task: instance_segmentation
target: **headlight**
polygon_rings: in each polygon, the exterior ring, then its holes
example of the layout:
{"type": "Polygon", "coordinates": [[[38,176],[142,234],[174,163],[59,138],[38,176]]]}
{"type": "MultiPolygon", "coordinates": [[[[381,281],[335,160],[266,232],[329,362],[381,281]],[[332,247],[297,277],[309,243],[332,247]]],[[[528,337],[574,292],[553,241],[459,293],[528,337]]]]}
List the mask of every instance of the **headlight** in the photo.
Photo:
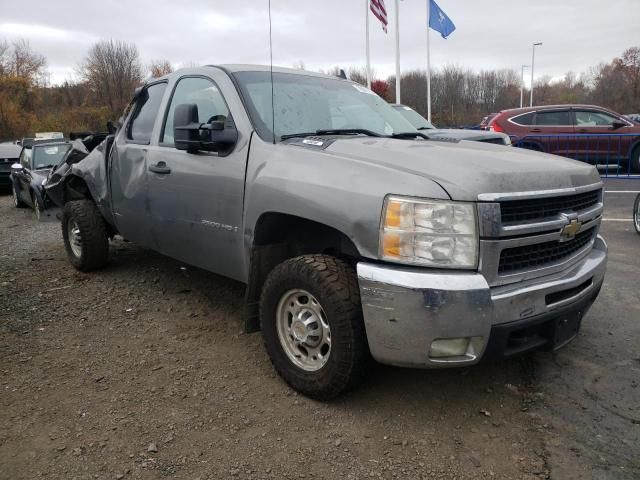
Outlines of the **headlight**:
{"type": "Polygon", "coordinates": [[[474,203],[453,202],[389,196],[385,199],[380,237],[380,251],[382,260],[444,268],[476,268],[478,261],[478,242],[476,211],[474,203]]]}

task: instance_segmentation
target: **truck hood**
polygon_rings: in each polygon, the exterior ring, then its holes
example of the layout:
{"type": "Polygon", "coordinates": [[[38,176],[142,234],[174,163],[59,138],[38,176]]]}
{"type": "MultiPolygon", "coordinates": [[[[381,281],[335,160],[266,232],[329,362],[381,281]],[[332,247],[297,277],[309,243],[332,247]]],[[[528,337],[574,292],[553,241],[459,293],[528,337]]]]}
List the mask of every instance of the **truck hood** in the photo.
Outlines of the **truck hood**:
{"type": "MultiPolygon", "coordinates": [[[[370,137],[335,138],[323,151],[327,154],[331,154],[367,164],[375,164],[404,171],[437,182],[453,200],[474,201],[483,193],[504,193],[547,190],[582,186],[601,182],[596,169],[590,165],[561,157],[518,148],[469,141],[421,140],[406,140],[370,137]]],[[[403,194],[401,185],[389,185],[389,193],[403,194]]]]}

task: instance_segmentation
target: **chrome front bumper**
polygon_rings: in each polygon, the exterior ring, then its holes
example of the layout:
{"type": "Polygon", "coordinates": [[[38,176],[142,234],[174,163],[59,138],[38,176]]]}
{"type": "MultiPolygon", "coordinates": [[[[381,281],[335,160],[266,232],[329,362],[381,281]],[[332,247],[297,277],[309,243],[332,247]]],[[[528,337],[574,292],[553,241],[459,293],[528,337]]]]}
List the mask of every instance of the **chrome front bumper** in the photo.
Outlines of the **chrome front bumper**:
{"type": "Polygon", "coordinates": [[[491,287],[481,273],[468,273],[394,266],[361,262],[357,266],[363,313],[369,346],[373,357],[381,363],[403,366],[432,368],[475,364],[483,357],[493,331],[508,329],[510,325],[540,325],[543,321],[556,322],[558,315],[574,314],[578,316],[578,323],[596,296],[602,284],[606,269],[607,247],[602,237],[598,236],[592,251],[569,269],[539,278],[499,287],[491,287]],[[443,357],[440,345],[448,339],[467,339],[467,347],[463,354],[443,357]]]}

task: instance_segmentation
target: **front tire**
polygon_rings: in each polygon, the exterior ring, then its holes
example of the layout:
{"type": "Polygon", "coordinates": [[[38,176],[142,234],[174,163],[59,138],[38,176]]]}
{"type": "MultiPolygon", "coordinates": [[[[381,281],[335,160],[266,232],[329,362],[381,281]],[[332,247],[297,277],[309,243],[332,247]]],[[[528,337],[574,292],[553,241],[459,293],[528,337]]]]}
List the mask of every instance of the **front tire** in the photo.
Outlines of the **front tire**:
{"type": "Polygon", "coordinates": [[[640,194],[638,195],[637,195],[634,203],[633,216],[633,221],[635,229],[638,234],[640,234],[640,194]]]}
{"type": "Polygon", "coordinates": [[[40,221],[42,212],[43,210],[43,206],[41,205],[37,195],[33,191],[32,195],[33,207],[35,216],[38,221],[40,221]]]}
{"type": "Polygon", "coordinates": [[[109,243],[106,226],[103,218],[94,203],[90,200],[79,200],[66,203],[62,213],[62,230],[65,248],[71,264],[80,271],[87,272],[101,268],[107,263],[109,243]]]}
{"type": "Polygon", "coordinates": [[[292,388],[309,397],[321,400],[327,400],[336,397],[355,385],[361,378],[367,366],[369,355],[361,308],[357,279],[353,268],[333,257],[324,255],[307,255],[287,260],[273,269],[268,276],[262,291],[260,302],[260,321],[265,348],[277,372],[292,388]]]}
{"type": "Polygon", "coordinates": [[[13,183],[12,182],[11,187],[13,201],[15,208],[23,208],[25,207],[25,203],[21,200],[17,192],[13,183]]]}

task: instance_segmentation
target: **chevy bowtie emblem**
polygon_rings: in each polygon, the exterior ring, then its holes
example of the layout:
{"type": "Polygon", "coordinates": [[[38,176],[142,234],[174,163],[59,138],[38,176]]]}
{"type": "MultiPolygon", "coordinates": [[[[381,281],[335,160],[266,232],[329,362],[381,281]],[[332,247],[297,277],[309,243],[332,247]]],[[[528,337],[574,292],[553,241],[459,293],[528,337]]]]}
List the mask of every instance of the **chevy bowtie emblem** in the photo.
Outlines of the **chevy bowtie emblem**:
{"type": "Polygon", "coordinates": [[[562,229],[561,234],[562,240],[568,240],[574,238],[577,233],[581,230],[582,224],[578,219],[572,219],[569,224],[565,225],[562,229]]]}

